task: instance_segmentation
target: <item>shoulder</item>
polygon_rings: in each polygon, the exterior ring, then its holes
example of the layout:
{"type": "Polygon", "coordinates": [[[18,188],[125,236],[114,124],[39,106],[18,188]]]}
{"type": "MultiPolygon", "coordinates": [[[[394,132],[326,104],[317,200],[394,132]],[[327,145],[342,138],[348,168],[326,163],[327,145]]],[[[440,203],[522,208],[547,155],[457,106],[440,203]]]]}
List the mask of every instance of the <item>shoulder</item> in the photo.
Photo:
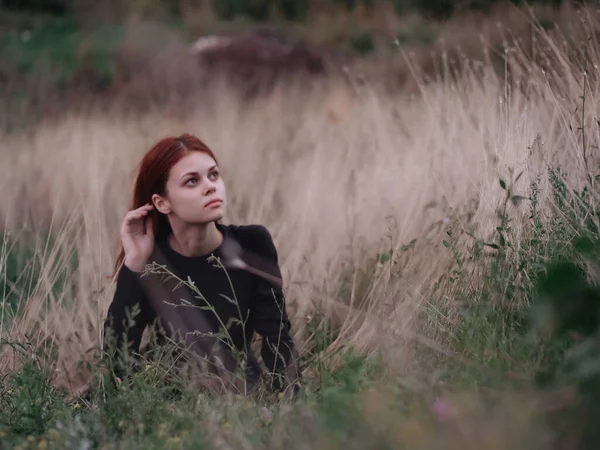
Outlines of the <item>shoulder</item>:
{"type": "Polygon", "coordinates": [[[243,248],[265,256],[278,257],[272,235],[266,226],[259,224],[250,224],[248,225],[228,225],[224,226],[227,233],[237,240],[243,248]]]}

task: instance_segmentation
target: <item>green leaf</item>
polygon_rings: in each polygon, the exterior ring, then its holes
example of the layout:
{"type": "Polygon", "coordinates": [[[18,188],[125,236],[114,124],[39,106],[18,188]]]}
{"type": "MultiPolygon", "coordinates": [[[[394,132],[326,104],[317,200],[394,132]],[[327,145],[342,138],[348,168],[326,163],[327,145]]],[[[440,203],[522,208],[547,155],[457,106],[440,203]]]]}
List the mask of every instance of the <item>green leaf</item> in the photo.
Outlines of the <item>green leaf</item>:
{"type": "Polygon", "coordinates": [[[443,245],[448,248],[452,245],[448,242],[449,241],[444,240],[443,241],[443,245]]]}
{"type": "Polygon", "coordinates": [[[410,249],[411,248],[413,248],[417,240],[418,239],[413,239],[407,244],[402,245],[401,247],[401,251],[406,251],[410,249]]]}
{"type": "Polygon", "coordinates": [[[506,184],[504,180],[502,179],[499,180],[500,185],[503,190],[506,190],[506,184]]]}
{"type": "Polygon", "coordinates": [[[499,243],[501,247],[504,247],[506,244],[506,242],[504,237],[501,233],[500,236],[499,243]]]}
{"type": "Polygon", "coordinates": [[[484,245],[495,249],[499,249],[499,246],[497,244],[493,243],[484,243],[484,245]]]}
{"type": "Polygon", "coordinates": [[[377,258],[379,263],[384,263],[390,260],[392,256],[391,253],[392,252],[385,252],[383,253],[378,253],[377,258]]]}

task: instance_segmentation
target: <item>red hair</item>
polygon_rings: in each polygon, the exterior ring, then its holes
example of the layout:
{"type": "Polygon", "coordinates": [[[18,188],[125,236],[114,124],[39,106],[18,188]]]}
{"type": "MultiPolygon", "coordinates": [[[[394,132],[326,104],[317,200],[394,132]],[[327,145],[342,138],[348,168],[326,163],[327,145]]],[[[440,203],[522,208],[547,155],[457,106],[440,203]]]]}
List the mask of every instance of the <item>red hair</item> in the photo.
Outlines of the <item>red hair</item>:
{"type": "MultiPolygon", "coordinates": [[[[177,137],[170,137],[164,138],[158,142],[145,154],[138,168],[138,173],[134,188],[133,197],[130,210],[139,208],[146,204],[151,204],[153,194],[164,195],[166,184],[171,168],[182,158],[190,152],[195,151],[206,153],[217,162],[216,157],[207,145],[198,138],[187,133],[177,137]]],[[[167,217],[154,209],[149,214],[153,229],[155,238],[167,236],[172,230],[167,217]]],[[[124,260],[125,254],[122,245],[114,267],[113,277],[117,274],[124,260]]]]}

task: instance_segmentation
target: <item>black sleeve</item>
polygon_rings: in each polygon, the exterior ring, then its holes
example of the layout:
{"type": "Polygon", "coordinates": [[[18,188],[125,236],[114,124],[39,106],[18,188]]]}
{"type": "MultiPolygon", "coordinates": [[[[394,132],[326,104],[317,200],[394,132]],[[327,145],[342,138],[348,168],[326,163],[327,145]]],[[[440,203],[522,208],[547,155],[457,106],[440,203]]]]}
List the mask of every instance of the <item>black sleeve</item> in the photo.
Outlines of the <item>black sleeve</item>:
{"type": "MultiPolygon", "coordinates": [[[[297,362],[295,345],[291,333],[291,326],[286,310],[284,294],[282,288],[268,281],[261,277],[257,277],[256,287],[252,297],[251,310],[251,319],[254,330],[263,337],[261,355],[268,371],[272,374],[274,383],[273,388],[279,390],[283,388],[284,384],[296,382],[299,377],[296,366],[297,362]]],[[[281,274],[278,262],[278,254],[269,231],[264,226],[254,226],[252,234],[251,250],[269,262],[271,274],[281,278],[281,274]]]]}
{"type": "MultiPolygon", "coordinates": [[[[118,274],[116,289],[104,323],[104,351],[110,355],[115,356],[118,352],[122,352],[127,343],[127,353],[138,352],[140,348],[143,332],[151,319],[151,310],[143,292],[138,275],[123,265],[118,274]]],[[[116,375],[121,377],[121,369],[116,369],[116,375]]]]}

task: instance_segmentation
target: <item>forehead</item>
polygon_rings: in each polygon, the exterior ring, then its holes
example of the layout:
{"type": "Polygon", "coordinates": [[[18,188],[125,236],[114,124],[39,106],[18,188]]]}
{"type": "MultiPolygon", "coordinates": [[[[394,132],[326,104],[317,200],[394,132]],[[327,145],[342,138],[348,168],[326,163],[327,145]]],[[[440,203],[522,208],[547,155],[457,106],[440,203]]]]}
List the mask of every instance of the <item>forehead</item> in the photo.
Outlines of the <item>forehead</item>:
{"type": "Polygon", "coordinates": [[[216,164],[215,160],[206,153],[197,151],[191,151],[184,156],[171,168],[170,175],[174,178],[179,178],[189,172],[205,173],[216,164]]]}

